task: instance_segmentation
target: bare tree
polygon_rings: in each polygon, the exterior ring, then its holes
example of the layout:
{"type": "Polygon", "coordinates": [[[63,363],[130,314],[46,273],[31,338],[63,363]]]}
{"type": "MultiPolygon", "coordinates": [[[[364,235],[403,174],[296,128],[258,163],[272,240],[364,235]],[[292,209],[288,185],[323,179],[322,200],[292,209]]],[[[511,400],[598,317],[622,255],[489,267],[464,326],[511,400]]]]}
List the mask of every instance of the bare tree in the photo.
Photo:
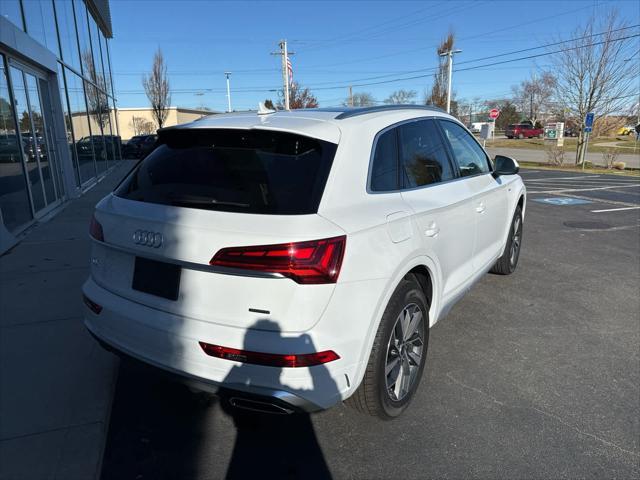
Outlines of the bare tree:
{"type": "MultiPolygon", "coordinates": [[[[434,76],[431,93],[426,99],[425,103],[446,109],[447,101],[448,77],[448,61],[447,57],[441,57],[440,54],[450,51],[454,48],[455,38],[454,34],[450,32],[437,48],[438,62],[437,70],[434,76]]],[[[453,103],[454,96],[453,91],[451,97],[453,103]]]]}
{"type": "Polygon", "coordinates": [[[159,48],[154,56],[152,70],[149,75],[143,75],[142,82],[153,111],[152,114],[159,128],[162,128],[167,118],[171,99],[170,90],[170,86],[167,74],[167,68],[165,64],[163,54],[159,48]]]}
{"type": "MultiPolygon", "coordinates": [[[[289,98],[289,103],[290,109],[313,108],[318,108],[318,101],[308,88],[303,88],[296,82],[292,82],[290,87],[289,98]]],[[[282,101],[278,101],[278,109],[284,109],[284,105],[282,101]]]]}
{"type": "Polygon", "coordinates": [[[556,83],[556,78],[551,72],[543,72],[538,75],[533,75],[529,80],[524,80],[518,85],[512,87],[513,97],[513,101],[520,112],[525,112],[534,126],[541,118],[541,114],[551,109],[553,97],[555,93],[556,83]]]}
{"type": "Polygon", "coordinates": [[[384,100],[384,103],[389,104],[411,104],[415,103],[415,99],[418,93],[414,90],[406,90],[403,89],[395,91],[384,100]]]}
{"type": "MultiPolygon", "coordinates": [[[[97,72],[90,50],[82,52],[82,61],[85,74],[91,82],[85,83],[86,87],[86,91],[89,113],[99,126],[104,135],[110,132],[103,132],[109,121],[110,115],[108,99],[105,93],[106,89],[106,84],[105,77],[97,72]]],[[[93,132],[99,135],[101,132],[93,132]]]]}
{"type": "Polygon", "coordinates": [[[362,107],[371,106],[375,104],[376,102],[372,94],[365,92],[360,93],[356,93],[352,95],[352,97],[346,99],[343,103],[343,105],[347,106],[362,107]]]}
{"type": "Polygon", "coordinates": [[[155,130],[154,124],[148,120],[142,117],[133,116],[129,124],[133,130],[135,135],[144,135],[153,134],[155,130]]]}
{"type": "Polygon", "coordinates": [[[622,30],[628,24],[618,19],[616,10],[597,21],[592,17],[585,26],[576,30],[572,36],[576,39],[567,43],[564,51],[554,55],[554,70],[557,76],[557,96],[565,111],[578,120],[580,128],[576,154],[576,164],[583,164],[585,149],[584,123],[587,113],[594,112],[597,117],[603,117],[615,112],[622,111],[636,91],[636,82],[640,72],[638,62],[625,61],[635,48],[634,40],[629,38],[628,31],[622,30]]]}

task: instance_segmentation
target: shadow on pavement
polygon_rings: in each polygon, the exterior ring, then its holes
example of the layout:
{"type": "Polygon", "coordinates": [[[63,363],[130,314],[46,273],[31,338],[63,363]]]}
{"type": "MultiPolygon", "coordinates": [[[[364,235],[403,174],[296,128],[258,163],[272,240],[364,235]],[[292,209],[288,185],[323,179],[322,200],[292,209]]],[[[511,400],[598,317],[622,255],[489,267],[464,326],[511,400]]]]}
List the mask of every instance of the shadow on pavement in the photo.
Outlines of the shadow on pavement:
{"type": "MultiPolygon", "coordinates": [[[[129,360],[121,362],[119,379],[116,389],[102,472],[102,480],[120,479],[229,478],[327,479],[332,476],[316,436],[310,415],[306,413],[276,414],[257,412],[237,408],[228,403],[233,393],[228,391],[221,392],[219,397],[192,393],[186,387],[172,382],[157,371],[138,362],[129,360]]],[[[277,330],[277,325],[267,320],[261,320],[248,330],[244,340],[244,350],[260,351],[261,330],[277,330]]],[[[232,383],[254,383],[256,368],[248,363],[232,367],[224,381],[232,383]]],[[[338,389],[325,367],[319,366],[310,370],[314,387],[338,389]]],[[[308,335],[292,338],[280,338],[292,352],[315,351],[308,335]]],[[[277,367],[268,367],[272,383],[279,384],[282,369],[277,367]]],[[[263,380],[265,367],[259,372],[263,380]]]]}

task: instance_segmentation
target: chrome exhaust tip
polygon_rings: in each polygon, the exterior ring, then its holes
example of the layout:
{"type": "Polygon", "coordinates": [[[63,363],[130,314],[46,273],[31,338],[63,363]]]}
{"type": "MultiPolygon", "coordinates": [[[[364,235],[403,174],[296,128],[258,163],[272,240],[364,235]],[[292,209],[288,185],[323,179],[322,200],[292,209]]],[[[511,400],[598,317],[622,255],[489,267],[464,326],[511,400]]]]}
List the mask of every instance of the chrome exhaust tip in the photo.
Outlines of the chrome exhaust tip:
{"type": "Polygon", "coordinates": [[[263,413],[276,414],[286,414],[286,415],[294,413],[294,410],[284,407],[284,406],[266,401],[237,397],[229,397],[229,403],[234,407],[246,410],[263,413]]]}

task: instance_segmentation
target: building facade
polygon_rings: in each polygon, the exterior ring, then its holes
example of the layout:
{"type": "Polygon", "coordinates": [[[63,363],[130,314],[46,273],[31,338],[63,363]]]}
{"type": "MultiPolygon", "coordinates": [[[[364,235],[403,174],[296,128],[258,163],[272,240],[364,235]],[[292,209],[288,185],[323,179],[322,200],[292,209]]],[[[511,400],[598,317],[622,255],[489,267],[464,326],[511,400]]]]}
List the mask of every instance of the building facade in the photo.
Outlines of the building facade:
{"type": "Polygon", "coordinates": [[[19,234],[36,221],[49,214],[67,200],[78,196],[102,177],[121,159],[115,96],[111,72],[109,41],[113,35],[108,0],[0,0],[0,253],[11,247],[19,234]]]}
{"type": "MultiPolygon", "coordinates": [[[[123,141],[129,140],[133,136],[138,135],[155,133],[157,126],[152,114],[153,110],[149,107],[141,108],[118,108],[116,112],[120,135],[123,141]]],[[[178,107],[169,107],[164,125],[166,127],[193,121],[208,115],[220,113],[204,109],[193,109],[178,107]]]]}

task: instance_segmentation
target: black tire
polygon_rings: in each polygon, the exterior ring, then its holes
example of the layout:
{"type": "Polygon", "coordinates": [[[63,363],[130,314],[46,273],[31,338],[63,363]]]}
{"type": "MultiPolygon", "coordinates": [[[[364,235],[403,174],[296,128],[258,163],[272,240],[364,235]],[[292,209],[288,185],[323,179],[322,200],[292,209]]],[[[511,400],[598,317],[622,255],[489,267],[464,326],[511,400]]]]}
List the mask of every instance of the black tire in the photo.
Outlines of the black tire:
{"type": "Polygon", "coordinates": [[[498,260],[491,270],[491,273],[506,275],[512,274],[516,270],[522,243],[523,223],[522,212],[522,208],[518,205],[514,214],[510,227],[509,234],[503,255],[498,260]]]}
{"type": "MultiPolygon", "coordinates": [[[[389,301],[378,328],[364,377],[361,384],[353,395],[344,402],[361,412],[386,420],[394,419],[407,409],[420,382],[426,361],[429,332],[428,301],[416,277],[412,274],[408,274],[397,287],[389,301]],[[422,313],[421,323],[416,326],[415,332],[404,345],[398,350],[392,342],[402,325],[397,326],[400,316],[407,309],[417,307],[422,313]],[[399,398],[393,398],[398,393],[387,387],[388,378],[392,377],[397,368],[393,368],[388,376],[385,371],[389,360],[398,366],[397,380],[403,378],[401,374],[405,365],[409,366],[409,385],[405,392],[402,392],[402,380],[399,387],[403,395],[399,398]],[[415,359],[417,341],[420,334],[421,349],[417,365],[415,359]],[[406,345],[412,350],[407,354],[406,345]]],[[[397,382],[391,386],[397,386],[397,382]]]]}

